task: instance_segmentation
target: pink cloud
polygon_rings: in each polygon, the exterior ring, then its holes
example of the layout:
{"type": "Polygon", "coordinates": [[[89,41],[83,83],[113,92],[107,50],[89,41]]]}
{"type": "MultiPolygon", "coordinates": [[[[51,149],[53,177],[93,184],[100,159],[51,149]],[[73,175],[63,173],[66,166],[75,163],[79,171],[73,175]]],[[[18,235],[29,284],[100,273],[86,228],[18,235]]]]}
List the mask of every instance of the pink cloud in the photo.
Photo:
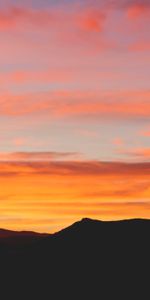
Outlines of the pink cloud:
{"type": "MultiPolygon", "coordinates": [[[[44,58],[48,58],[50,54],[57,57],[61,45],[63,45],[62,49],[70,53],[70,48],[74,56],[75,55],[80,55],[100,53],[100,51],[114,50],[119,49],[119,44],[120,42],[116,34],[114,36],[115,27],[113,27],[117,20],[112,22],[110,28],[109,20],[113,15],[113,9],[119,8],[120,6],[118,2],[111,10],[106,8],[111,6],[107,2],[105,7],[100,5],[92,5],[87,2],[85,6],[81,7],[71,5],[72,9],[65,10],[60,7],[43,10],[44,9],[39,10],[31,8],[17,7],[12,6],[5,10],[0,9],[0,30],[6,34],[0,50],[0,57],[7,57],[6,62],[10,56],[10,45],[13,59],[19,61],[21,56],[25,62],[31,60],[37,59],[39,61],[44,58]],[[109,32],[112,32],[113,37],[110,38],[109,32]],[[36,38],[31,38],[30,32],[32,32],[32,36],[36,38]],[[13,36],[9,35],[13,30],[13,36]],[[75,48],[77,51],[75,54],[75,48]]],[[[149,49],[147,40],[143,45],[137,45],[135,43],[127,48],[133,51],[149,49]]],[[[22,81],[26,80],[27,75],[20,72],[14,74],[14,80],[22,81]]],[[[122,9],[130,9],[132,3],[124,5],[122,9]]],[[[118,18],[117,29],[121,26],[118,18]]],[[[132,28],[130,28],[129,35],[133,33],[132,28]]],[[[46,79],[46,74],[42,76],[46,79]]]]}
{"type": "Polygon", "coordinates": [[[120,153],[121,154],[126,155],[124,156],[131,157],[133,159],[148,160],[150,159],[150,148],[146,148],[145,147],[141,148],[138,148],[125,150],[121,150],[120,153]]]}
{"type": "MultiPolygon", "coordinates": [[[[106,15],[100,8],[96,9],[87,6],[79,9],[79,7],[73,7],[73,9],[52,8],[45,10],[39,10],[31,8],[10,7],[6,10],[0,10],[0,30],[2,34],[0,52],[0,56],[4,62],[11,63],[12,57],[15,63],[24,63],[30,64],[43,62],[43,59],[49,66],[51,61],[52,57],[58,61],[70,59],[70,51],[72,51],[72,62],[77,54],[81,60],[81,55],[93,54],[110,49],[114,49],[115,45],[114,41],[107,40],[102,33],[105,27],[106,15]]],[[[18,69],[18,73],[14,74],[13,79],[22,82],[26,79],[26,74],[20,73],[18,69]]],[[[46,78],[46,73],[42,75],[46,78]]]]}
{"type": "Polygon", "coordinates": [[[142,135],[146,137],[150,137],[150,131],[145,131],[141,133],[143,134],[142,135]]]}
{"type": "Polygon", "coordinates": [[[102,30],[103,26],[106,16],[103,12],[99,10],[87,9],[88,10],[83,10],[83,12],[79,13],[79,15],[77,17],[77,22],[80,28],[84,30],[89,31],[100,32],[102,30]]]}
{"type": "Polygon", "coordinates": [[[124,142],[122,138],[117,138],[113,139],[113,144],[117,146],[123,146],[124,144],[124,142]]]}
{"type": "Polygon", "coordinates": [[[100,117],[106,118],[106,117],[118,119],[122,118],[127,119],[131,118],[135,119],[142,118],[150,118],[150,101],[149,103],[150,91],[140,92],[133,91],[129,92],[125,91],[108,93],[99,91],[95,92],[71,91],[58,91],[56,92],[38,93],[36,94],[16,95],[9,94],[0,96],[0,115],[8,115],[16,116],[40,113],[44,115],[50,115],[54,118],[70,118],[85,117],[89,119],[100,117]]]}
{"type": "Polygon", "coordinates": [[[149,14],[150,10],[149,12],[149,5],[148,7],[147,3],[142,3],[142,2],[140,3],[136,2],[130,5],[129,6],[127,10],[127,14],[130,19],[134,19],[142,17],[148,14],[149,14]]]}
{"type": "Polygon", "coordinates": [[[24,23],[27,23],[31,25],[45,26],[50,25],[56,17],[56,12],[51,13],[45,10],[37,10],[14,6],[12,6],[8,8],[8,9],[0,11],[0,29],[3,30],[7,29],[7,28],[11,29],[16,28],[21,22],[22,26],[24,23]]]}
{"type": "Polygon", "coordinates": [[[22,146],[26,145],[27,141],[25,138],[16,138],[14,139],[13,140],[13,144],[18,147],[21,146],[22,146]]]}
{"type": "Polygon", "coordinates": [[[129,46],[129,50],[136,52],[139,51],[149,51],[150,49],[150,41],[144,41],[146,42],[140,41],[138,42],[137,42],[129,46]]]}
{"type": "Polygon", "coordinates": [[[150,137],[150,130],[147,126],[147,128],[143,129],[138,132],[138,135],[145,137],[150,137]]]}
{"type": "Polygon", "coordinates": [[[43,27],[47,28],[47,26],[54,29],[67,28],[69,24],[73,28],[88,31],[101,31],[102,25],[105,19],[105,15],[101,11],[100,9],[95,9],[88,7],[83,8],[79,10],[74,7],[74,10],[65,10],[58,8],[53,8],[45,10],[42,9],[40,10],[22,7],[13,6],[5,10],[0,11],[0,30],[11,29],[16,28],[20,26],[19,24],[23,25],[25,23],[29,26],[34,26],[43,27]]]}
{"type": "Polygon", "coordinates": [[[16,71],[4,73],[0,73],[0,80],[1,84],[8,84],[8,82],[10,83],[23,84],[29,82],[36,82],[40,83],[45,82],[43,83],[53,82],[51,83],[58,82],[56,83],[68,82],[72,81],[74,79],[74,75],[73,72],[64,70],[59,70],[53,69],[55,70],[50,69],[52,70],[38,71],[16,71]]]}
{"type": "MultiPolygon", "coordinates": [[[[12,153],[0,153],[0,160],[1,162],[5,161],[12,162],[28,162],[33,161],[31,162],[38,161],[46,161],[59,160],[72,159],[79,158],[80,154],[79,153],[71,152],[14,152],[12,153]]],[[[18,141],[17,142],[18,144],[18,141]]]]}

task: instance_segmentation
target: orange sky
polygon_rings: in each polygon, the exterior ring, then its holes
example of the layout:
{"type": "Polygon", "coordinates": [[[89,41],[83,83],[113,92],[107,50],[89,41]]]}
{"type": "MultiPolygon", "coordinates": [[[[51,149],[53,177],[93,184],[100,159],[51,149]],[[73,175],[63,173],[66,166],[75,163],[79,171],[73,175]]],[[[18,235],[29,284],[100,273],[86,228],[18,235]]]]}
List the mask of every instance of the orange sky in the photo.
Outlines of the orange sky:
{"type": "Polygon", "coordinates": [[[150,163],[135,164],[127,163],[101,163],[94,161],[89,162],[73,161],[65,162],[19,162],[5,162],[1,163],[0,168],[1,193],[0,198],[0,210],[1,214],[0,227],[15,229],[20,230],[20,229],[53,232],[74,222],[84,217],[88,217],[105,220],[112,220],[126,218],[138,217],[149,218],[150,210],[150,205],[149,201],[150,195],[150,163]]]}

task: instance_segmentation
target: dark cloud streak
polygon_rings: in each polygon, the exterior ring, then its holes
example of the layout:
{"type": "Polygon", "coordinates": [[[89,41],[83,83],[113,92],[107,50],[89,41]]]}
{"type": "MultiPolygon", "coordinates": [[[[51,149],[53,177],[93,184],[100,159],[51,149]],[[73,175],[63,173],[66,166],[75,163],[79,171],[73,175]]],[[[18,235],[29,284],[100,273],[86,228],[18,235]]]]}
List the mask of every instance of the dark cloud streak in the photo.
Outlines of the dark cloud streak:
{"type": "Polygon", "coordinates": [[[109,162],[91,161],[57,161],[48,162],[50,161],[38,162],[33,161],[25,162],[0,162],[0,176],[9,176],[29,174],[49,175],[70,176],[107,176],[117,175],[134,176],[132,175],[139,176],[150,176],[150,162],[136,163],[109,162]]]}

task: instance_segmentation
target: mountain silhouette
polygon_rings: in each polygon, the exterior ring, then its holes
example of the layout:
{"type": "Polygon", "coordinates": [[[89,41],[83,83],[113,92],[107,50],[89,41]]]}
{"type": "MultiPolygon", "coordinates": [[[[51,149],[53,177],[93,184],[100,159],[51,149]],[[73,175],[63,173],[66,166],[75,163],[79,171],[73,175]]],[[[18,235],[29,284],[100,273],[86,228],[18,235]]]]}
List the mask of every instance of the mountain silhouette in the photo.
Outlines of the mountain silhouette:
{"type": "Polygon", "coordinates": [[[13,231],[4,229],[0,229],[0,239],[3,238],[19,237],[35,237],[46,236],[49,234],[43,233],[42,234],[30,231],[13,231]]]}
{"type": "Polygon", "coordinates": [[[12,253],[12,252],[21,250],[22,249],[23,251],[24,247],[28,246],[34,242],[39,240],[44,237],[49,236],[49,235],[44,233],[42,234],[30,231],[19,231],[21,232],[7,230],[3,229],[0,229],[0,253],[2,256],[2,253],[6,254],[6,252],[12,253]]]}
{"type": "MultiPolygon", "coordinates": [[[[0,231],[0,243],[1,283],[2,287],[7,286],[11,286],[12,298],[19,298],[19,293],[20,289],[28,299],[52,299],[88,299],[117,299],[134,299],[139,296],[142,299],[149,299],[150,244],[150,220],[137,219],[121,221],[104,222],[85,218],[80,221],[52,235],[21,232],[19,233],[0,231]],[[7,236],[7,240],[11,239],[10,243],[3,243],[7,236]],[[12,245],[12,237],[15,239],[12,245]],[[143,296],[146,292],[146,298],[143,296]]],[[[5,297],[7,300],[7,293],[8,289],[5,288],[5,297]]]]}

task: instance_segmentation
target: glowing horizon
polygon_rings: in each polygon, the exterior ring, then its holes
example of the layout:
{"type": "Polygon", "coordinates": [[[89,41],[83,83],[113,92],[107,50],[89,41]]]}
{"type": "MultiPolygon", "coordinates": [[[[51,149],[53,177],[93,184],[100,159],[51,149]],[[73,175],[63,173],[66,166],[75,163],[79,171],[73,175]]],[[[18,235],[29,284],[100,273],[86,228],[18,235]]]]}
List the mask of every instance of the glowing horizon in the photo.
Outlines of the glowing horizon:
{"type": "Polygon", "coordinates": [[[19,230],[31,230],[43,232],[54,232],[84,217],[94,218],[104,220],[113,220],[131,218],[149,218],[150,210],[149,195],[150,197],[150,189],[149,185],[150,179],[150,163],[123,163],[90,161],[67,161],[37,162],[1,162],[0,165],[1,170],[0,177],[3,188],[0,199],[0,206],[1,214],[0,227],[19,230]]]}

